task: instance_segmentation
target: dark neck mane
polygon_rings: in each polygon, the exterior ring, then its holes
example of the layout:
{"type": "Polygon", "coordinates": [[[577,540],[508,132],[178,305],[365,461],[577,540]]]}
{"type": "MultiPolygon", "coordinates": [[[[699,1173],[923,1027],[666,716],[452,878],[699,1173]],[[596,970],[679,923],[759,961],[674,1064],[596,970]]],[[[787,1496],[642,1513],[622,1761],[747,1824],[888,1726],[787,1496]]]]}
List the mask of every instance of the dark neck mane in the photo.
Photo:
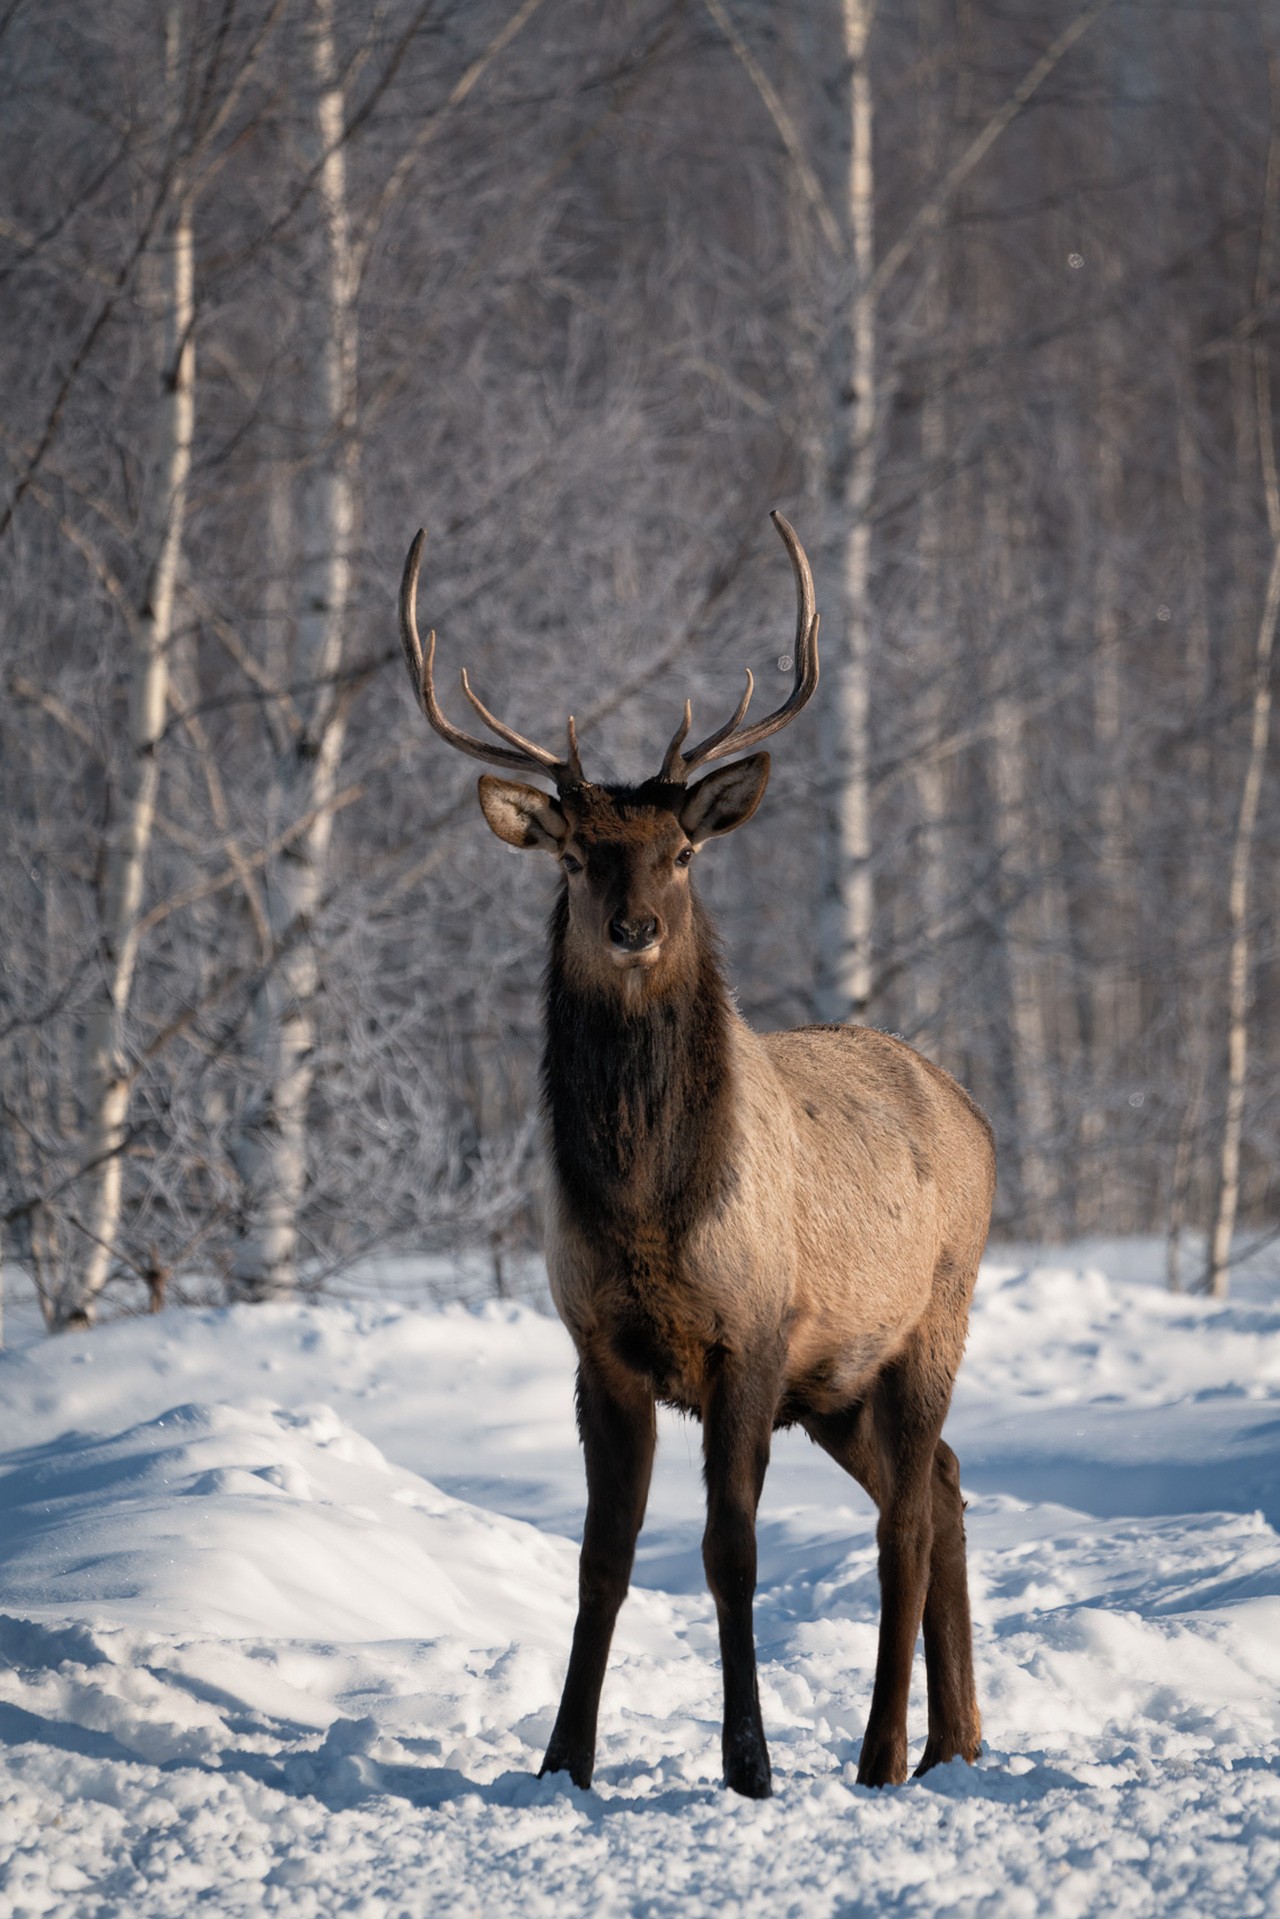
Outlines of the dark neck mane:
{"type": "Polygon", "coordinates": [[[687,974],[635,1013],[627,1009],[620,994],[569,985],[564,958],[568,903],[562,894],[553,912],[546,996],[542,1081],[554,1169],[571,1216],[587,1231],[632,1234],[640,1227],[659,1230],[673,1244],[717,1201],[726,1176],[725,1155],[731,1087],[728,1051],[729,1000],[720,971],[714,931],[698,903],[694,903],[694,949],[687,974]]]}

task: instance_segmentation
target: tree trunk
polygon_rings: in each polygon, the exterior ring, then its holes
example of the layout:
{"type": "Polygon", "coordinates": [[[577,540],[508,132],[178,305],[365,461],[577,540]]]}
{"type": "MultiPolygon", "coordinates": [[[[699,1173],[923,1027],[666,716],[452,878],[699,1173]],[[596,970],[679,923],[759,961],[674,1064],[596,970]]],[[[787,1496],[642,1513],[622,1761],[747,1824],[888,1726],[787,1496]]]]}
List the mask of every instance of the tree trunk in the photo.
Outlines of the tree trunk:
{"type": "Polygon", "coordinates": [[[877,414],[876,311],[873,289],[874,253],[873,99],[868,55],[874,0],[843,0],[844,47],[850,64],[850,147],[846,198],[853,300],[848,333],[847,392],[839,396],[840,441],[834,456],[835,501],[841,526],[841,599],[835,622],[834,691],[828,706],[826,767],[833,786],[827,828],[827,867],[819,920],[820,968],[818,998],[822,1017],[839,1021],[862,1015],[871,999],[873,907],[870,771],[871,564],[870,502],[875,479],[877,414]]]}
{"type": "MultiPolygon", "coordinates": [[[[1250,347],[1258,453],[1272,557],[1254,653],[1250,744],[1232,852],[1228,896],[1230,935],[1227,988],[1227,1083],[1219,1166],[1218,1195],[1211,1240],[1207,1284],[1212,1296],[1224,1298],[1240,1192],[1240,1163],[1249,1044],[1250,976],[1249,906],[1254,844],[1269,737],[1272,700],[1271,673],[1277,625],[1280,620],[1280,476],[1277,471],[1269,350],[1266,337],[1254,337],[1250,347]]],[[[1272,119],[1254,300],[1255,310],[1265,311],[1272,287],[1271,256],[1277,207],[1280,202],[1280,128],[1272,119]]],[[[1271,56],[1272,111],[1280,94],[1280,56],[1271,56]]]]}
{"type": "MultiPolygon", "coordinates": [[[[921,404],[920,439],[921,479],[918,530],[920,582],[918,605],[923,752],[918,755],[913,773],[921,831],[916,871],[919,908],[919,956],[914,969],[913,1043],[928,1056],[942,1062],[946,1057],[944,972],[941,947],[950,891],[946,853],[946,822],[949,811],[949,772],[946,763],[928,751],[945,733],[943,577],[945,569],[943,472],[948,441],[944,381],[948,292],[942,207],[937,208],[922,233],[924,329],[931,348],[928,387],[921,404]]],[[[921,137],[921,176],[927,193],[941,173],[945,155],[941,87],[936,73],[924,83],[921,137]]],[[[931,50],[941,42],[944,30],[940,6],[927,7],[922,23],[931,50]]]]}
{"type": "MultiPolygon", "coordinates": [[[[1024,1233],[1033,1237],[1047,1230],[1055,1189],[1049,1155],[1055,1125],[1050,1079],[1050,1048],[1042,990],[1045,963],[1042,880],[1035,857],[1037,841],[1031,805],[1031,774],[1021,693],[1009,686],[997,685],[992,701],[990,778],[997,814],[997,837],[1001,858],[1002,933],[1007,967],[1014,1112],[1018,1131],[1014,1153],[1024,1233]]],[[[986,539],[1000,612],[1010,629],[1015,624],[1013,550],[1014,531],[1008,505],[1015,495],[1016,479],[1012,471],[993,470],[990,462],[984,476],[986,539]]]]}
{"type": "Polygon", "coordinates": [[[1139,1024],[1133,901],[1133,870],[1128,848],[1136,799],[1126,769],[1121,586],[1118,545],[1124,524],[1125,496],[1122,448],[1124,421],[1116,381],[1121,352],[1110,327],[1102,328],[1095,374],[1095,491],[1099,506],[1099,537],[1093,576],[1093,655],[1091,681],[1096,808],[1094,827],[1096,854],[1091,880],[1088,1099],[1081,1126],[1084,1208],[1081,1223],[1090,1230],[1132,1231],[1132,1199],[1111,1121],[1119,1079],[1133,1069],[1139,1024]]]}
{"type": "Polygon", "coordinates": [[[306,401],[312,456],[304,485],[301,519],[304,552],[293,671],[304,725],[279,762],[272,795],[273,828],[313,813],[313,823],[269,868],[267,889],[272,935],[279,957],[265,969],[252,1008],[252,1047],[262,1072],[259,1087],[245,1109],[236,1147],[236,1163],[243,1185],[241,1220],[234,1259],[233,1290],[239,1298],[258,1300],[288,1292],[297,1284],[299,1219],[307,1181],[307,1110],[315,1074],[317,956],[309,931],[323,892],[333,815],[331,809],[346,731],[347,702],[338,681],[349,597],[357,495],[355,412],[358,337],[344,139],[345,105],[334,38],[334,0],[317,0],[309,32],[318,95],[314,130],[324,250],[323,340],[303,374],[311,380],[306,401]]]}
{"type": "Polygon", "coordinates": [[[1249,1044],[1250,974],[1249,903],[1256,827],[1269,738],[1272,699],[1271,666],[1280,609],[1280,501],[1271,418],[1270,378],[1266,344],[1255,343],[1253,350],[1256,378],[1258,428],[1273,554],[1256,644],[1250,744],[1231,859],[1228,895],[1230,938],[1227,987],[1227,1084],[1219,1164],[1218,1193],[1210,1249],[1208,1288],[1214,1297],[1225,1297],[1240,1190],[1240,1163],[1249,1044]]]}
{"type": "MultiPolygon", "coordinates": [[[[55,1329],[89,1326],[110,1273],[121,1209],[124,1151],[131,1086],[124,1036],[138,954],[139,919],[159,781],[157,747],[166,719],[175,587],[184,527],[195,420],[194,257],[192,206],[181,194],[162,254],[163,318],[162,392],[157,440],[153,549],[155,554],[142,607],[133,622],[129,648],[127,751],[107,833],[99,916],[99,975],[85,1027],[83,1070],[86,1114],[82,1151],[87,1170],[82,1231],[88,1251],[82,1268],[65,1276],[52,1318],[55,1329]]],[[[180,41],[180,12],[175,5],[167,20],[167,68],[172,99],[176,94],[180,41]]]]}
{"type": "MultiPolygon", "coordinates": [[[[1210,1066],[1210,1033],[1199,1013],[1197,986],[1203,968],[1197,953],[1212,916],[1208,838],[1209,755],[1207,741],[1196,732],[1188,749],[1185,805],[1177,826],[1182,847],[1184,919],[1176,934],[1185,954],[1178,974],[1187,1006],[1179,1025],[1179,1056],[1185,1093],[1170,1176],[1166,1231],[1166,1273],[1170,1291],[1181,1291],[1183,1238],[1190,1211],[1192,1181],[1210,1066]]],[[[1176,383],[1177,437],[1180,493],[1185,517],[1185,547],[1188,571],[1188,604],[1184,666],[1187,713],[1200,713],[1210,691],[1210,650],[1208,604],[1209,574],[1204,473],[1197,433],[1191,341],[1184,336],[1176,383]]]]}

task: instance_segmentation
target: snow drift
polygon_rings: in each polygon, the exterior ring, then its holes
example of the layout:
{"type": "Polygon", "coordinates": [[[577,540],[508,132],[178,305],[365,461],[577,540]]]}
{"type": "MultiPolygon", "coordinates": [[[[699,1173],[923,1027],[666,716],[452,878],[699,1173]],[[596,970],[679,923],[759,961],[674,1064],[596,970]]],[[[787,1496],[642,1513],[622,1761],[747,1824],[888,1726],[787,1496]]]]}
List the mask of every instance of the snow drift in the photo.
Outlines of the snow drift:
{"type": "MultiPolygon", "coordinates": [[[[714,1618],[701,1581],[697,1428],[668,1419],[642,1551],[606,1688],[596,1792],[533,1778],[553,1713],[572,1623],[583,1487],[572,1418],[572,1352],[559,1326],[526,1308],[418,1311],[395,1305],[278,1306],[119,1323],[82,1340],[35,1343],[0,1356],[0,1903],[16,1914],[401,1913],[1186,1913],[1280,1913],[1280,1308],[1263,1299],[1218,1306],[1063,1263],[986,1269],[949,1431],[965,1476],[985,1757],[879,1795],[853,1786],[877,1634],[874,1516],[855,1486],[803,1439],[780,1437],[762,1511],[758,1639],[778,1796],[754,1806],[720,1790],[714,1618]]],[[[923,1739],[922,1673],[911,1714],[914,1745],[923,1739]]]]}

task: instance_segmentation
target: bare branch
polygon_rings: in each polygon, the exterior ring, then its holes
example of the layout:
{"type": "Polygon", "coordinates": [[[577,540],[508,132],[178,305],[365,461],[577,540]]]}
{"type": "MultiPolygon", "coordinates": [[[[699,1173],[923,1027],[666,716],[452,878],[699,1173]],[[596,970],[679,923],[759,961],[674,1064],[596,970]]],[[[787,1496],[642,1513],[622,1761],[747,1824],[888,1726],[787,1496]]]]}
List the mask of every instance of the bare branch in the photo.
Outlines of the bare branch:
{"type": "Polygon", "coordinates": [[[812,210],[828,247],[834,256],[843,253],[844,243],[840,227],[804,150],[804,144],[794,119],[775,88],[737,31],[721,0],[704,0],[704,4],[754,85],[782,140],[802,191],[812,210]]]}
{"type": "Polygon", "coordinates": [[[874,301],[903,264],[923,234],[930,230],[949,201],[1071,48],[1078,42],[1110,4],[1110,0],[1090,0],[1032,66],[1023,79],[986,123],[939,183],[915,211],[901,235],[888,250],[875,269],[866,297],[874,301]]]}
{"type": "Polygon", "coordinates": [[[516,37],[542,4],[544,0],[522,0],[514,12],[454,84],[445,100],[423,123],[411,143],[405,148],[364,219],[352,246],[354,278],[361,279],[374,240],[392,207],[404,189],[418,160],[441,130],[449,114],[463,103],[490,66],[516,37]]]}

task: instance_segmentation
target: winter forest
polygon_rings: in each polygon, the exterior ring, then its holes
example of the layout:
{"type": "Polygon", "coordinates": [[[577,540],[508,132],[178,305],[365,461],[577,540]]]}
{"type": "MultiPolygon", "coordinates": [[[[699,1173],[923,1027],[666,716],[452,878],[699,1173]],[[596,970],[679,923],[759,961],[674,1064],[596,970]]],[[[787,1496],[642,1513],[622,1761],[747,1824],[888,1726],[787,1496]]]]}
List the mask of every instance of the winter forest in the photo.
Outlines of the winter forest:
{"type": "Polygon", "coordinates": [[[475,770],[430,734],[404,680],[394,597],[411,536],[427,527],[419,620],[438,631],[437,684],[459,718],[458,670],[510,725],[557,747],[571,711],[592,778],[653,773],[687,696],[699,733],[728,718],[750,666],[766,712],[790,685],[794,590],[768,510],[786,513],[812,558],[822,619],[822,688],[778,750],[761,814],[701,868],[743,1012],[758,1028],[853,1016],[904,1035],[973,1090],[999,1135],[998,1235],[1025,1240],[1139,1232],[1167,1237],[1171,1284],[1225,1291],[1233,1254],[1275,1231],[1280,1125],[1279,791],[1267,755],[1280,577],[1280,22],[1268,1],[816,0],[164,0],[13,0],[0,11],[0,463],[0,940],[0,1232],[54,1329],[115,1309],[324,1287],[375,1254],[483,1249],[496,1291],[539,1236],[536,1110],[540,971],[552,873],[496,844],[475,806],[475,770]]]}

